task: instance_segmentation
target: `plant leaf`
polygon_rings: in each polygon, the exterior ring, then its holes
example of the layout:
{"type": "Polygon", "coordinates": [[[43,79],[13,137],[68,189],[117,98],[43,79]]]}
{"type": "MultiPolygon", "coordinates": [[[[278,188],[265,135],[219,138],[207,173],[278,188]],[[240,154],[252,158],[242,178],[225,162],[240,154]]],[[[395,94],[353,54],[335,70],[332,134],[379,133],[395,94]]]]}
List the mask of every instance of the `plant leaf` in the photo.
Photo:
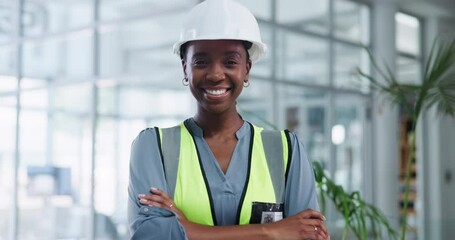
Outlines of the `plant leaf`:
{"type": "Polygon", "coordinates": [[[427,65],[425,77],[422,83],[430,88],[433,87],[436,83],[441,81],[445,81],[447,76],[450,76],[454,70],[455,60],[455,39],[447,42],[438,41],[434,43],[430,56],[429,61],[427,65]]]}
{"type": "Polygon", "coordinates": [[[452,116],[455,116],[455,38],[453,40],[447,43],[442,43],[434,46],[436,53],[430,60],[428,71],[427,79],[425,79],[427,89],[424,89],[427,93],[425,101],[426,107],[430,107],[436,105],[439,113],[445,113],[452,116]]]}
{"type": "Polygon", "coordinates": [[[342,186],[334,183],[325,173],[319,162],[313,161],[313,166],[315,177],[317,180],[317,185],[322,194],[321,201],[323,201],[322,205],[325,206],[325,201],[329,199],[333,202],[336,208],[337,212],[341,213],[345,220],[345,227],[343,232],[343,236],[346,237],[348,228],[350,229],[357,239],[367,239],[369,232],[374,236],[379,236],[380,240],[383,232],[384,228],[389,235],[389,239],[396,239],[397,234],[395,230],[391,228],[388,221],[376,207],[365,202],[361,197],[360,193],[357,191],[350,193],[345,192],[342,186]]]}

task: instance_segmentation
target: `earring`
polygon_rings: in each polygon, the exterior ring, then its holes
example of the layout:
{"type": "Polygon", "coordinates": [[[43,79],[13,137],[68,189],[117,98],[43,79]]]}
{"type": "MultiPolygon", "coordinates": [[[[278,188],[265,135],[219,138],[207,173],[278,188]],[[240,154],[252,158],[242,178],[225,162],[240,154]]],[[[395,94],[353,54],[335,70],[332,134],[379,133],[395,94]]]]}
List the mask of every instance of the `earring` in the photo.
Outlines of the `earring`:
{"type": "Polygon", "coordinates": [[[189,85],[189,81],[188,78],[185,77],[182,79],[182,83],[184,86],[188,86],[189,85]]]}
{"type": "Polygon", "coordinates": [[[245,81],[244,79],[244,84],[242,85],[246,88],[249,87],[250,83],[248,79],[246,79],[245,81]]]}

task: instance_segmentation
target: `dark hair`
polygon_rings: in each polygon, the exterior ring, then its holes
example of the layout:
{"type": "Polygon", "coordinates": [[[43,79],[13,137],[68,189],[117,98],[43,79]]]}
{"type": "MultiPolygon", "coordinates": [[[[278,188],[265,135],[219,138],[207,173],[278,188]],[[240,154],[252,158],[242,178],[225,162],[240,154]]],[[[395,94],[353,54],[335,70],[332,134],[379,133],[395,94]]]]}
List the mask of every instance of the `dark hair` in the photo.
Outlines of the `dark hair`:
{"type": "MultiPolygon", "coordinates": [[[[180,46],[180,56],[181,60],[183,60],[186,54],[186,52],[188,47],[188,43],[190,42],[186,42],[180,46]]],[[[250,57],[248,50],[252,47],[253,43],[248,41],[242,41],[242,43],[246,51],[247,55],[247,58],[249,61],[250,57]]]]}

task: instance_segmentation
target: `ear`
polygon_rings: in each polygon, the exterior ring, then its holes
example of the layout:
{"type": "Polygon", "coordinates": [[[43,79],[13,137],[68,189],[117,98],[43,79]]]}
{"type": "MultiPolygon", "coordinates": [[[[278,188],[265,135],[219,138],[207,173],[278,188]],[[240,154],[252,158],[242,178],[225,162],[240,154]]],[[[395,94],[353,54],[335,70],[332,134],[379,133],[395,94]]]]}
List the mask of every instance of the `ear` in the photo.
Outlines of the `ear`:
{"type": "Polygon", "coordinates": [[[249,77],[249,75],[252,65],[252,64],[251,60],[248,59],[248,62],[246,64],[246,79],[250,78],[249,77]]]}
{"type": "Polygon", "coordinates": [[[184,73],[184,77],[188,76],[187,75],[187,73],[186,70],[187,72],[186,68],[187,64],[185,60],[183,58],[181,61],[183,73],[184,73]]]}

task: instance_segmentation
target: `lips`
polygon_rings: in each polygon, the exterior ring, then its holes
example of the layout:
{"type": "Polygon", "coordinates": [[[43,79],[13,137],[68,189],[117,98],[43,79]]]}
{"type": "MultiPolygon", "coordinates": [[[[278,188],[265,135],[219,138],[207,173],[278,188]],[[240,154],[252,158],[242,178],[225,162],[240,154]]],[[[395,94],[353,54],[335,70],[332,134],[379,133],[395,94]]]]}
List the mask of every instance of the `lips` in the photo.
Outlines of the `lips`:
{"type": "Polygon", "coordinates": [[[206,89],[205,91],[207,94],[214,95],[216,96],[221,95],[227,92],[227,89],[218,89],[214,90],[210,89],[206,89]]]}
{"type": "Polygon", "coordinates": [[[217,89],[204,89],[204,91],[208,96],[217,97],[225,96],[228,93],[229,89],[230,88],[219,88],[217,89]]]}

